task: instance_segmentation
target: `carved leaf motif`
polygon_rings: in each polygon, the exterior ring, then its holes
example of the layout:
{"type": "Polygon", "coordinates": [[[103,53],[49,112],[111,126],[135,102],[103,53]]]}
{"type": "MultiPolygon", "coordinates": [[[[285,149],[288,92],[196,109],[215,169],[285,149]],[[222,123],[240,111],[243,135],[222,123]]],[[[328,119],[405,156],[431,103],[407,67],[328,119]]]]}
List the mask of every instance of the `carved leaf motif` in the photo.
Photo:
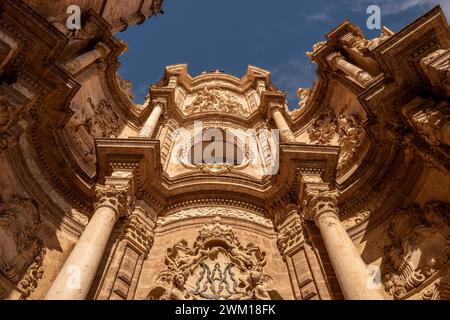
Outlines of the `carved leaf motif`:
{"type": "Polygon", "coordinates": [[[169,215],[158,219],[158,225],[163,225],[178,221],[195,217],[211,217],[215,216],[222,217],[237,218],[249,221],[271,228],[273,227],[271,220],[264,217],[251,212],[235,208],[221,207],[201,207],[199,208],[195,208],[185,209],[169,215]]]}
{"type": "Polygon", "coordinates": [[[304,240],[304,236],[302,224],[300,219],[296,219],[292,225],[290,225],[282,230],[281,231],[278,236],[277,243],[278,248],[281,254],[283,255],[291,248],[299,244],[304,240]]]}

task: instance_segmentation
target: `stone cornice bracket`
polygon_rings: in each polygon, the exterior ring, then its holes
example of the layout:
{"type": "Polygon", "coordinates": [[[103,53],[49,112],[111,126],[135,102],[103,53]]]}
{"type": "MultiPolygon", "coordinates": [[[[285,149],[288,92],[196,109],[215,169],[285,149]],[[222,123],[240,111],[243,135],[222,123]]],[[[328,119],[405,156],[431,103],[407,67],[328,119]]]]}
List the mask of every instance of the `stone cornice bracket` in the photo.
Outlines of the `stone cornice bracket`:
{"type": "Polygon", "coordinates": [[[268,119],[272,118],[272,115],[275,110],[279,110],[284,113],[284,106],[286,103],[286,95],[285,93],[280,91],[276,92],[267,91],[263,91],[261,95],[261,100],[260,111],[262,115],[268,119]]]}
{"type": "Polygon", "coordinates": [[[306,53],[306,55],[311,61],[312,62],[316,64],[319,64],[319,60],[320,60],[319,56],[321,55],[320,52],[321,52],[327,48],[327,42],[323,41],[324,42],[319,42],[314,45],[313,46],[313,51],[309,52],[306,53]]]}
{"type": "Polygon", "coordinates": [[[304,218],[317,224],[319,217],[325,214],[338,218],[339,214],[338,204],[339,192],[336,190],[323,190],[305,189],[305,201],[304,218]]]}
{"type": "Polygon", "coordinates": [[[161,116],[170,112],[174,106],[175,100],[175,91],[176,87],[159,87],[153,86],[149,88],[148,98],[149,102],[147,107],[141,114],[141,120],[143,124],[150,116],[152,112],[153,114],[156,109],[160,109],[161,116]]]}
{"type": "Polygon", "coordinates": [[[95,210],[101,207],[108,207],[114,210],[118,219],[121,217],[128,216],[134,208],[134,202],[133,173],[130,171],[114,171],[111,177],[106,177],[105,185],[101,185],[97,184],[95,188],[95,199],[94,206],[95,210]]]}

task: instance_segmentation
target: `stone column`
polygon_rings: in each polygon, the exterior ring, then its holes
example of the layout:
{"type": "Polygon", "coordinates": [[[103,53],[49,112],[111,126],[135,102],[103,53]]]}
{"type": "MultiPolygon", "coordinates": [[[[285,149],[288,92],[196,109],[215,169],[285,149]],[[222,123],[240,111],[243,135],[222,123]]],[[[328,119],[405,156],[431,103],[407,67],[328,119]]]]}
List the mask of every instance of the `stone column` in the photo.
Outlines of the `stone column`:
{"type": "Polygon", "coordinates": [[[363,86],[367,85],[373,79],[370,74],[358,67],[346,61],[344,57],[339,52],[335,52],[328,56],[327,59],[333,69],[338,69],[340,70],[350,77],[363,86]]]}
{"type": "Polygon", "coordinates": [[[81,70],[94,62],[99,59],[105,58],[111,50],[107,45],[102,42],[96,44],[94,49],[75,58],[65,63],[66,69],[72,74],[76,74],[81,70]]]}
{"type": "Polygon", "coordinates": [[[162,114],[164,109],[165,109],[167,102],[167,100],[163,98],[152,99],[153,109],[150,115],[144,124],[144,125],[141,130],[139,136],[142,137],[152,137],[153,134],[160,117],[162,114]]]}
{"type": "Polygon", "coordinates": [[[130,180],[119,178],[113,178],[116,182],[121,179],[123,183],[107,183],[103,186],[99,184],[96,188],[96,195],[95,212],[53,283],[45,297],[46,300],[81,300],[85,299],[88,293],[92,282],[96,274],[114,226],[120,216],[126,215],[130,209],[130,180]]]}
{"type": "Polygon", "coordinates": [[[383,297],[378,290],[369,288],[368,283],[369,278],[366,265],[361,258],[358,252],[339,219],[337,204],[338,195],[337,191],[332,191],[310,190],[306,189],[307,198],[306,217],[315,222],[320,231],[329,256],[345,298],[349,300],[383,300],[383,297]]]}
{"type": "Polygon", "coordinates": [[[293,133],[292,132],[281,111],[281,107],[277,106],[271,109],[271,115],[274,120],[276,125],[280,132],[281,140],[284,142],[295,142],[295,138],[293,133]]]}

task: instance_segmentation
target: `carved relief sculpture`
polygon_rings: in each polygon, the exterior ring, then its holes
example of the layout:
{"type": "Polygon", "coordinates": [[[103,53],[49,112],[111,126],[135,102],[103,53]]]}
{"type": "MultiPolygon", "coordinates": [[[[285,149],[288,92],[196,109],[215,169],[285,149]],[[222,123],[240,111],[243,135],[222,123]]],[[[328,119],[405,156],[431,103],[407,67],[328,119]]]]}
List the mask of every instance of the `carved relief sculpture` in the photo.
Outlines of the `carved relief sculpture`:
{"type": "Polygon", "coordinates": [[[346,169],[354,159],[357,152],[363,141],[365,133],[358,115],[341,113],[336,116],[333,110],[326,110],[319,115],[312,123],[312,125],[308,128],[308,132],[311,143],[318,144],[332,144],[333,140],[337,137],[337,144],[341,145],[341,150],[338,162],[337,170],[342,170],[346,169]]]}
{"type": "Polygon", "coordinates": [[[191,249],[185,240],[181,240],[171,248],[167,249],[166,260],[167,270],[162,272],[157,278],[157,284],[150,292],[147,299],[179,300],[216,299],[247,300],[269,300],[275,298],[281,298],[275,290],[268,289],[268,284],[271,280],[270,276],[264,273],[264,267],[266,263],[266,253],[250,243],[245,247],[241,245],[232,228],[221,223],[220,218],[215,217],[212,224],[204,225],[191,249]]]}
{"type": "Polygon", "coordinates": [[[432,277],[442,268],[447,264],[450,256],[450,220],[449,222],[450,207],[447,203],[433,202],[426,205],[423,209],[415,206],[400,210],[395,214],[390,226],[389,232],[392,242],[392,244],[384,248],[384,283],[386,291],[396,299],[400,299],[414,290],[428,279],[432,277]]]}
{"type": "Polygon", "coordinates": [[[0,197],[0,275],[4,277],[16,285],[19,290],[23,292],[22,297],[25,298],[37,287],[37,282],[43,275],[42,264],[45,253],[42,240],[37,237],[37,233],[41,225],[40,216],[37,205],[32,200],[16,195],[11,195],[10,198],[0,197]]]}
{"type": "Polygon", "coordinates": [[[249,111],[244,108],[244,107],[237,99],[233,94],[225,91],[220,91],[216,89],[209,89],[206,85],[197,95],[193,102],[189,105],[184,108],[184,112],[189,115],[202,112],[211,112],[211,111],[228,113],[236,115],[240,115],[246,117],[249,115],[249,111]]]}

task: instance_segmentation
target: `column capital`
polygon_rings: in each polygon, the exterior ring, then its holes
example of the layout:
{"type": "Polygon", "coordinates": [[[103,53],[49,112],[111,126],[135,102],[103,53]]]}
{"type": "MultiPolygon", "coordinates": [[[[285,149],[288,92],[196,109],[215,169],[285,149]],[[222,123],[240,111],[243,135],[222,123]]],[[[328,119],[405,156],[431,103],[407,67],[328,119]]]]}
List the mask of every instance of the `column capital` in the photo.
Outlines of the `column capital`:
{"type": "Polygon", "coordinates": [[[284,108],[283,107],[283,106],[277,103],[270,103],[268,109],[268,115],[271,117],[273,117],[273,114],[276,112],[280,112],[281,114],[284,108]]]}
{"type": "Polygon", "coordinates": [[[108,45],[103,42],[99,42],[95,45],[95,49],[99,51],[100,53],[102,58],[106,57],[111,51],[111,49],[108,45]]]}
{"type": "Polygon", "coordinates": [[[156,97],[151,100],[151,103],[153,109],[154,109],[158,107],[162,109],[162,111],[166,110],[167,104],[168,103],[167,98],[163,97],[156,97]]]}
{"type": "Polygon", "coordinates": [[[118,218],[123,216],[127,216],[129,212],[129,208],[130,198],[128,194],[128,188],[123,186],[103,185],[98,185],[95,187],[96,199],[94,204],[95,210],[101,207],[108,207],[114,210],[118,218]]]}
{"type": "Polygon", "coordinates": [[[328,55],[326,59],[330,64],[330,65],[334,66],[337,62],[341,60],[345,60],[345,57],[339,52],[333,52],[332,54],[328,55]]]}
{"type": "Polygon", "coordinates": [[[305,219],[316,222],[316,224],[319,217],[325,214],[338,218],[339,211],[338,206],[338,202],[339,192],[336,190],[316,190],[306,189],[306,205],[304,215],[305,219]]]}

